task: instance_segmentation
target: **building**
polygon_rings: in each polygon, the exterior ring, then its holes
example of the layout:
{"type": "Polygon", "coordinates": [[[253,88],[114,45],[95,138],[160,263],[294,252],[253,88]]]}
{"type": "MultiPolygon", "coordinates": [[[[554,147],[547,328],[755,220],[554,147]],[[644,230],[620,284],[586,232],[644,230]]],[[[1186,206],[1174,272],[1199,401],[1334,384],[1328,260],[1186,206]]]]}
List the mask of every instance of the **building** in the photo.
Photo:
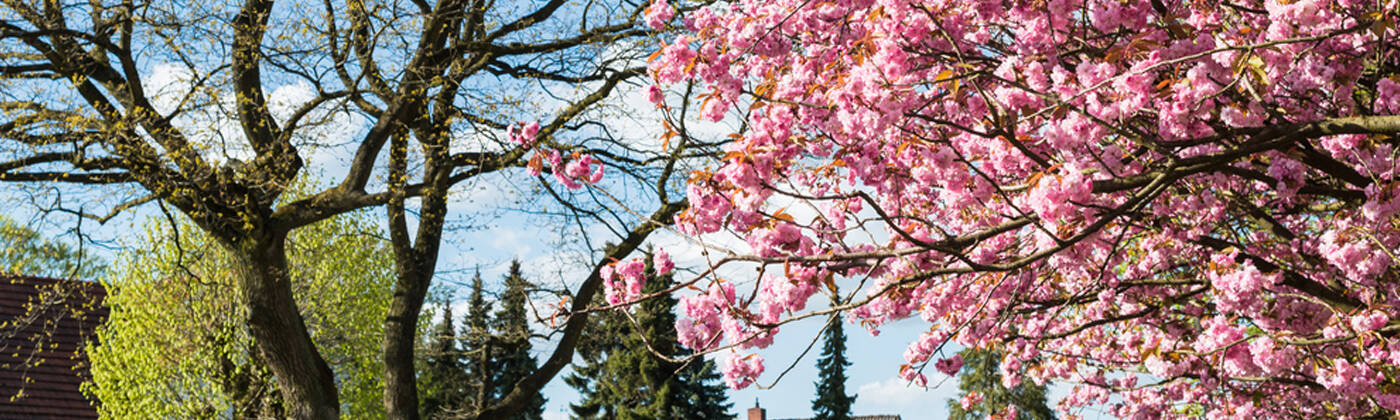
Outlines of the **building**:
{"type": "MultiPolygon", "coordinates": [[[[766,417],[766,410],[760,407],[756,398],[754,407],[748,409],[746,413],[748,415],[743,419],[750,420],[768,420],[766,417]]],[[[855,415],[851,416],[851,420],[902,420],[901,415],[855,415]]],[[[774,419],[777,420],[812,420],[810,419],[774,419]]]]}
{"type": "Polygon", "coordinates": [[[82,351],[86,343],[95,338],[95,330],[106,318],[108,311],[102,304],[106,291],[99,283],[0,274],[0,420],[21,419],[97,419],[96,407],[80,392],[80,385],[90,378],[86,354],[82,351]]]}

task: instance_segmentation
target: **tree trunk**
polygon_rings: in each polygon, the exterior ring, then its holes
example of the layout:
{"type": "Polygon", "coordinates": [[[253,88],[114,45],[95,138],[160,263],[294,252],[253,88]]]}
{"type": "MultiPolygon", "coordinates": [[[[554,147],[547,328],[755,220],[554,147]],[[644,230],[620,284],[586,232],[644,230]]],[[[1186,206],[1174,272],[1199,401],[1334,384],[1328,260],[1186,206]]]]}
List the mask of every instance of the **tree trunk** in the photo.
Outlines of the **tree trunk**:
{"type": "Polygon", "coordinates": [[[398,420],[415,420],[419,418],[414,349],[419,315],[426,293],[428,281],[425,277],[431,275],[412,267],[405,267],[400,262],[399,280],[396,285],[385,322],[385,333],[381,348],[384,358],[384,384],[385,388],[384,401],[388,418],[398,420]]]}
{"type": "Polygon", "coordinates": [[[391,246],[395,255],[396,280],[393,296],[386,317],[381,349],[384,357],[384,400],[387,418],[395,420],[419,420],[419,416],[414,347],[417,341],[416,330],[420,312],[436,266],[447,207],[447,194],[451,184],[450,177],[453,167],[449,162],[445,140],[449,135],[442,126],[436,131],[420,133],[420,138],[429,139],[423,151],[425,159],[424,179],[427,186],[420,197],[416,243],[409,233],[407,212],[404,201],[407,155],[407,138],[402,135],[395,136],[391,141],[389,165],[390,191],[394,194],[386,205],[391,246]]]}
{"type": "Polygon", "coordinates": [[[315,346],[300,314],[291,290],[285,250],[285,234],[268,234],[261,237],[241,240],[231,246],[236,262],[238,282],[248,310],[247,324],[260,355],[274,375],[283,400],[286,416],[295,419],[335,420],[339,418],[340,405],[332,371],[315,346]]]}

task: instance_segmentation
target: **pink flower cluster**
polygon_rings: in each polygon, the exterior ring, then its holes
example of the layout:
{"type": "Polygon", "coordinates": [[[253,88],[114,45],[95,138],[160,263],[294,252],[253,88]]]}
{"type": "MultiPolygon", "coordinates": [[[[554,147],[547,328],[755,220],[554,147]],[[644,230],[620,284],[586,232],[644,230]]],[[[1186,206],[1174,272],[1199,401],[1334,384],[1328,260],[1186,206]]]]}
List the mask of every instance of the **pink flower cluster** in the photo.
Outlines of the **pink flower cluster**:
{"type": "Polygon", "coordinates": [[[736,353],[731,353],[721,366],[723,374],[723,379],[732,389],[742,389],[754,383],[764,370],[763,359],[761,356],[754,354],[740,356],[736,353]]]}
{"type": "Polygon", "coordinates": [[[671,20],[675,12],[665,0],[654,0],[650,6],[646,8],[644,13],[647,25],[653,29],[663,29],[667,22],[671,20]]]}
{"type": "Polygon", "coordinates": [[[508,126],[506,133],[507,138],[523,147],[529,147],[539,140],[536,138],[541,126],[536,122],[528,124],[521,123],[521,128],[517,131],[514,125],[508,126]]]}
{"type": "MultiPolygon", "coordinates": [[[[604,287],[605,299],[609,305],[616,305],[637,300],[641,295],[647,279],[647,260],[640,258],[632,258],[603,266],[600,272],[604,287]]],[[[655,276],[664,276],[670,274],[674,268],[674,264],[671,260],[669,254],[663,250],[655,250],[651,261],[655,276]]]]}
{"type": "Polygon", "coordinates": [[[646,279],[646,261],[635,258],[604,266],[601,270],[600,275],[603,281],[605,298],[609,305],[616,305],[634,300],[642,294],[646,279]]]}
{"type": "MultiPolygon", "coordinates": [[[[595,184],[601,181],[604,174],[604,165],[602,161],[597,161],[590,155],[581,155],[575,154],[568,156],[568,160],[559,150],[554,149],[544,150],[536,149],[527,165],[528,170],[531,176],[539,176],[543,171],[546,160],[551,169],[553,177],[568,189],[574,190],[582,188],[584,183],[595,184]]],[[[515,124],[507,127],[506,134],[508,139],[524,148],[531,148],[539,142],[538,134],[540,129],[539,123],[522,124],[517,131],[515,124]]]]}

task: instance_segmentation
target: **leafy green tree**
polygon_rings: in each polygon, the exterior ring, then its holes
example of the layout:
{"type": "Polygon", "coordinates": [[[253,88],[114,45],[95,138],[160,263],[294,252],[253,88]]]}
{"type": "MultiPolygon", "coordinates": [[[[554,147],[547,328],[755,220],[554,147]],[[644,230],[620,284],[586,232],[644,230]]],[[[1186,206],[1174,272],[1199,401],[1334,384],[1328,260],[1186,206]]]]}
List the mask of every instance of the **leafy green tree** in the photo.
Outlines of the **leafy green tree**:
{"type": "MultiPolygon", "coordinates": [[[[239,304],[241,289],[234,286],[236,265],[226,250],[182,218],[172,225],[151,222],[138,251],[121,255],[107,284],[111,311],[108,323],[97,332],[100,345],[88,347],[94,381],[84,385],[85,393],[101,402],[98,413],[104,418],[283,418],[287,410],[267,365],[267,355],[259,351],[245,321],[263,315],[239,304]]],[[[290,281],[312,339],[333,369],[342,393],[340,412],[347,418],[375,418],[384,416],[378,347],[393,277],[392,261],[374,221],[362,211],[321,221],[295,232],[288,242],[290,281]]]]}
{"type": "Polygon", "coordinates": [[[846,357],[846,338],[841,320],[837,317],[831,320],[824,332],[824,340],[822,356],[818,361],[819,379],[817,383],[817,398],[811,403],[817,420],[849,420],[851,416],[851,407],[856,398],[856,395],[847,395],[845,385],[847,378],[844,370],[852,364],[846,357]]]}
{"type": "Polygon", "coordinates": [[[4,215],[0,215],[0,273],[27,275],[86,280],[94,280],[101,276],[107,268],[106,263],[87,250],[47,238],[31,228],[21,225],[4,215]]]}
{"type": "MultiPolygon", "coordinates": [[[[537,362],[531,351],[531,332],[528,322],[528,313],[526,308],[530,283],[524,279],[519,262],[513,260],[505,280],[505,289],[500,299],[501,307],[494,317],[494,340],[499,346],[492,345],[496,369],[492,383],[496,384],[493,396],[503,396],[509,394],[518,382],[536,370],[537,362]]],[[[508,415],[509,420],[541,420],[544,411],[545,399],[537,390],[524,408],[508,415]]]]}
{"type": "Polygon", "coordinates": [[[467,387],[467,374],[458,345],[458,339],[449,300],[441,305],[443,314],[442,319],[434,328],[429,337],[428,347],[422,354],[425,359],[425,367],[420,375],[419,384],[422,394],[421,408],[426,419],[449,418],[454,411],[464,408],[468,394],[467,387]]]}
{"type": "Polygon", "coordinates": [[[1009,390],[1003,386],[999,368],[1001,355],[994,350],[969,348],[961,352],[964,364],[959,376],[959,393],[956,399],[949,399],[950,420],[963,420],[982,419],[1013,406],[1019,411],[1018,419],[1041,420],[1055,419],[1054,413],[1047,405],[1045,386],[1024,381],[1009,390]],[[968,409],[963,409],[962,400],[975,392],[981,398],[972,398],[968,409]]]}
{"type": "MultiPolygon", "coordinates": [[[[680,419],[732,417],[731,407],[713,362],[698,358],[686,363],[669,361],[652,352],[659,353],[675,361],[691,354],[676,343],[674,307],[677,301],[668,295],[640,302],[629,309],[631,315],[615,311],[601,314],[588,335],[591,339],[581,346],[582,361],[564,381],[583,395],[583,400],[570,406],[575,417],[581,419],[680,419]]],[[[654,293],[670,287],[674,281],[671,275],[657,276],[650,263],[646,269],[647,280],[643,293],[654,293]]]]}

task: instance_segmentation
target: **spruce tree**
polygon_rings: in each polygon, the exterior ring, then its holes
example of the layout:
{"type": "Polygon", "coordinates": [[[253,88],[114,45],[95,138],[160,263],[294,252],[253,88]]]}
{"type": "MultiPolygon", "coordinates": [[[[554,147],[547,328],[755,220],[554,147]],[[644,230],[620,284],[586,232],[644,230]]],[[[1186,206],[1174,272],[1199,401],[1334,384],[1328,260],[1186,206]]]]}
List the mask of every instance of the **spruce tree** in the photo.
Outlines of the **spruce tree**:
{"type": "MultiPolygon", "coordinates": [[[[674,410],[672,418],[695,418],[716,419],[733,418],[734,414],[730,411],[734,405],[728,401],[727,390],[717,369],[715,363],[702,357],[693,360],[684,366],[679,381],[684,385],[682,397],[675,400],[678,410],[674,410]]],[[[676,356],[688,356],[689,351],[684,351],[676,356]]]]}
{"type": "Polygon", "coordinates": [[[419,381],[422,395],[420,407],[424,417],[430,419],[448,418],[452,412],[461,408],[465,402],[466,392],[466,374],[457,345],[456,330],[453,325],[453,317],[450,304],[445,302],[441,305],[444,317],[433,329],[424,356],[426,360],[422,376],[419,381]]]}
{"type": "MultiPolygon", "coordinates": [[[[631,331],[619,314],[612,312],[601,312],[593,314],[576,348],[577,356],[582,361],[574,363],[571,373],[564,377],[565,383],[579,392],[584,399],[570,405],[574,418],[583,420],[612,419],[617,417],[618,402],[612,398],[617,381],[605,376],[606,369],[610,355],[618,353],[623,346],[616,339],[624,336],[631,331]]],[[[600,306],[605,304],[599,293],[592,302],[594,306],[600,306]]]]}
{"type": "MultiPolygon", "coordinates": [[[[723,385],[713,364],[701,358],[686,364],[668,361],[654,354],[652,350],[676,360],[691,354],[676,343],[674,306],[677,300],[667,295],[639,303],[630,309],[636,324],[623,313],[614,311],[597,314],[586,343],[581,343],[579,354],[583,360],[566,379],[566,383],[583,394],[583,401],[570,405],[577,419],[683,419],[732,417],[723,385]]],[[[669,275],[658,276],[649,264],[645,274],[648,278],[643,293],[655,293],[671,286],[674,279],[669,275]]]]}
{"type": "MultiPolygon", "coordinates": [[[[495,387],[494,395],[499,398],[509,394],[518,382],[536,370],[538,361],[530,354],[531,346],[531,333],[528,323],[528,315],[526,307],[529,282],[523,278],[519,261],[513,261],[505,280],[505,289],[500,299],[501,307],[494,317],[495,341],[492,352],[498,366],[493,379],[495,387]]],[[[524,410],[507,417],[511,420],[541,420],[546,399],[537,390],[524,410]]]]}
{"type": "Polygon", "coordinates": [[[494,339],[490,327],[490,319],[491,303],[484,296],[482,279],[479,270],[473,279],[471,286],[471,293],[468,300],[468,311],[464,318],[460,335],[461,339],[460,344],[464,366],[466,391],[463,410],[469,413],[474,413],[483,409],[496,397],[493,376],[499,369],[495,360],[492,356],[494,339]]]}
{"type": "Polygon", "coordinates": [[[840,317],[833,317],[824,331],[824,341],[822,355],[818,361],[819,377],[817,384],[817,396],[812,405],[816,420],[848,420],[851,416],[851,407],[857,396],[846,394],[845,383],[847,379],[845,369],[852,364],[845,356],[846,338],[840,317]]]}
{"type": "Polygon", "coordinates": [[[999,367],[1001,355],[994,350],[969,348],[962,351],[964,365],[959,375],[959,393],[957,397],[948,401],[950,411],[949,420],[963,420],[982,419],[1014,405],[1018,409],[1019,419],[1040,420],[1049,420],[1055,418],[1053,411],[1047,406],[1045,386],[1023,381],[1011,390],[1003,387],[999,367]],[[961,406],[961,399],[974,391],[982,394],[982,400],[965,409],[961,406]]]}

